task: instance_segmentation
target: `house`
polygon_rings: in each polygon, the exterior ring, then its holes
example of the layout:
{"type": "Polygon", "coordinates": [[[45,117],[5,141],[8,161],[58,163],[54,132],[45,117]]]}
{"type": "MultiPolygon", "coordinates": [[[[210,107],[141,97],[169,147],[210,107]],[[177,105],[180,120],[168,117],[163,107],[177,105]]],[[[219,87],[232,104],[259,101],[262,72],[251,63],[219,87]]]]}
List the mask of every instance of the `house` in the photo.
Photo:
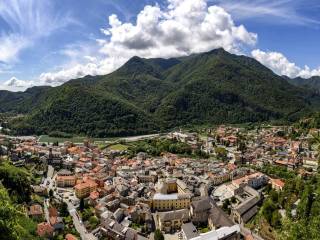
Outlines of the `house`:
{"type": "Polygon", "coordinates": [[[121,222],[123,220],[124,216],[124,210],[122,208],[118,208],[113,214],[113,218],[118,222],[121,222]]]}
{"type": "Polygon", "coordinates": [[[65,239],[66,240],[78,240],[78,238],[71,234],[66,234],[65,239]]]}
{"type": "Polygon", "coordinates": [[[37,226],[37,234],[41,237],[49,237],[49,238],[53,236],[54,229],[49,223],[45,222],[41,223],[40,222],[37,226]]]}
{"type": "Polygon", "coordinates": [[[54,229],[55,230],[63,230],[64,228],[64,226],[63,219],[60,217],[53,216],[49,218],[49,221],[51,225],[54,229]]]}
{"type": "Polygon", "coordinates": [[[272,188],[278,191],[281,191],[283,188],[285,184],[282,180],[278,179],[270,179],[270,182],[272,186],[272,188]]]}
{"type": "Polygon", "coordinates": [[[251,187],[255,189],[257,189],[263,186],[268,183],[268,177],[264,174],[258,172],[236,179],[232,181],[232,184],[239,187],[240,186],[243,184],[247,184],[251,187]]]}
{"type": "Polygon", "coordinates": [[[56,179],[57,186],[60,187],[71,187],[75,186],[76,182],[76,177],[72,175],[58,175],[56,179]]]}
{"type": "Polygon", "coordinates": [[[190,206],[190,214],[191,220],[194,224],[198,225],[200,224],[207,223],[208,221],[208,217],[210,213],[211,206],[209,198],[205,198],[196,201],[192,201],[191,205],[190,206]]]}
{"type": "Polygon", "coordinates": [[[75,187],[75,193],[78,198],[84,198],[89,196],[91,192],[95,191],[98,185],[98,184],[91,180],[87,180],[86,182],[77,184],[75,187]]]}
{"type": "Polygon", "coordinates": [[[124,197],[125,197],[127,196],[129,192],[129,188],[126,186],[122,184],[120,184],[116,186],[116,189],[119,194],[124,197]]]}
{"type": "Polygon", "coordinates": [[[29,216],[34,219],[40,220],[43,216],[43,211],[42,206],[38,204],[33,204],[35,205],[30,206],[28,213],[29,216]]]}
{"type": "Polygon", "coordinates": [[[47,188],[45,186],[35,185],[33,186],[31,186],[34,193],[35,193],[41,196],[47,196],[48,194],[47,188]]]}
{"type": "Polygon", "coordinates": [[[138,235],[136,231],[128,227],[126,227],[116,221],[109,218],[110,219],[105,219],[101,224],[101,226],[100,231],[101,229],[101,234],[107,238],[109,240],[138,240],[138,235]]]}
{"type": "Polygon", "coordinates": [[[95,205],[96,205],[97,201],[99,198],[99,193],[98,191],[94,191],[92,192],[91,192],[89,196],[89,200],[90,204],[95,205]]]}
{"type": "Polygon", "coordinates": [[[165,212],[160,212],[156,213],[155,218],[157,224],[156,224],[160,230],[165,232],[168,233],[181,229],[182,224],[189,221],[189,213],[188,209],[179,209],[181,210],[177,210],[165,212]]]}

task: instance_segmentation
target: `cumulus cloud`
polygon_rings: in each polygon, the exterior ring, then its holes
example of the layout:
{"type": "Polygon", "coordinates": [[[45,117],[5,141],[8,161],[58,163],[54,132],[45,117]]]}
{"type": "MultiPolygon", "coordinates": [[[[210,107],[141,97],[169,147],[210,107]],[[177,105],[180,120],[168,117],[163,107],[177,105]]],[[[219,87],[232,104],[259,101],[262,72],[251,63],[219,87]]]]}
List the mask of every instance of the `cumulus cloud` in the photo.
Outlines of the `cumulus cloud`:
{"type": "Polygon", "coordinates": [[[4,81],[4,86],[15,88],[26,88],[31,87],[35,84],[33,83],[35,82],[31,81],[20,80],[15,77],[12,77],[12,78],[8,80],[5,83],[4,81]]]}
{"type": "Polygon", "coordinates": [[[279,75],[284,75],[289,77],[292,78],[298,77],[309,78],[313,76],[320,76],[320,67],[317,69],[310,69],[307,65],[306,67],[302,68],[298,66],[294,63],[289,61],[282,53],[276,52],[265,52],[258,49],[251,51],[251,55],[257,60],[261,63],[269,68],[279,75]]]}
{"type": "Polygon", "coordinates": [[[135,23],[127,22],[122,22],[117,15],[113,15],[109,16],[109,27],[101,29],[101,33],[106,37],[103,39],[98,39],[96,43],[100,46],[99,53],[99,58],[94,58],[89,55],[85,57],[89,60],[87,64],[79,64],[75,65],[70,68],[65,68],[60,71],[41,74],[40,79],[42,83],[48,83],[54,85],[60,84],[70,79],[82,77],[88,75],[107,74],[124,64],[128,59],[136,55],[142,57],[150,58],[161,57],[165,58],[183,56],[195,53],[204,52],[216,48],[222,47],[228,51],[235,52],[240,52],[243,46],[254,45],[257,40],[257,35],[248,31],[243,25],[237,26],[230,15],[222,8],[218,6],[208,6],[206,0],[168,0],[168,4],[164,9],[157,5],[147,5],[137,16],[135,23]]]}
{"type": "Polygon", "coordinates": [[[46,73],[42,73],[40,76],[40,81],[41,85],[50,85],[55,86],[60,85],[71,79],[74,79],[79,77],[83,77],[87,75],[89,75],[93,76],[102,74],[102,73],[99,67],[99,64],[93,63],[89,63],[84,65],[83,64],[79,64],[71,68],[61,70],[57,72],[51,73],[50,72],[46,73]]]}

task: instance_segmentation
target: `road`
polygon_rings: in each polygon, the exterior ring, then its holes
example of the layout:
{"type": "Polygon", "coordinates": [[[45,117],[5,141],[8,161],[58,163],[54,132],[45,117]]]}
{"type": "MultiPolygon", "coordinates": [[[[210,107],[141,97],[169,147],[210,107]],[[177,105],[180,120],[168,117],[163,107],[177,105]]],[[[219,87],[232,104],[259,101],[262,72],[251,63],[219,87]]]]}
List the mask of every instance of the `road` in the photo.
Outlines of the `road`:
{"type": "MultiPolygon", "coordinates": [[[[111,138],[109,139],[107,138],[104,140],[103,141],[107,142],[122,141],[131,142],[140,140],[149,139],[153,138],[158,137],[165,134],[166,133],[161,133],[163,134],[153,134],[143,135],[135,136],[121,137],[111,138]]],[[[43,136],[44,135],[39,135],[37,139],[38,142],[43,142],[41,141],[40,141],[43,136]]],[[[83,143],[83,139],[82,141],[78,141],[78,140],[73,143],[77,144],[81,144],[83,143]]],[[[101,140],[97,139],[94,140],[98,141],[102,141],[102,139],[101,140]]],[[[69,139],[64,139],[67,140],[69,139]]]]}
{"type": "Polygon", "coordinates": [[[48,187],[48,189],[51,189],[52,187],[53,182],[52,179],[56,176],[53,176],[54,172],[54,168],[50,165],[48,165],[47,176],[44,180],[44,181],[42,185],[46,187],[48,187]],[[49,185],[47,185],[48,183],[49,181],[49,185]]]}
{"type": "Polygon", "coordinates": [[[97,240],[97,239],[92,233],[88,233],[88,232],[84,225],[80,219],[77,213],[76,208],[72,203],[68,201],[69,200],[60,196],[59,195],[57,191],[60,189],[65,191],[65,189],[57,188],[56,190],[53,188],[56,176],[56,174],[52,179],[48,179],[49,183],[49,187],[54,190],[54,194],[53,195],[56,199],[64,201],[68,206],[68,210],[71,217],[72,217],[73,223],[80,236],[82,240],[97,240]]]}
{"type": "Polygon", "coordinates": [[[45,218],[48,223],[50,223],[49,218],[49,213],[48,209],[49,203],[48,204],[49,200],[48,199],[44,199],[44,208],[45,218]]]}
{"type": "MultiPolygon", "coordinates": [[[[76,229],[79,233],[81,237],[82,240],[97,240],[97,238],[92,234],[87,232],[87,231],[84,225],[80,219],[76,211],[76,206],[75,206],[66,199],[65,199],[59,195],[57,191],[60,189],[65,191],[65,189],[57,188],[55,189],[54,187],[57,174],[53,175],[54,173],[54,168],[50,165],[49,164],[48,169],[47,176],[44,181],[45,182],[41,185],[47,186],[48,190],[52,189],[53,191],[53,197],[61,201],[61,200],[65,202],[68,206],[68,209],[69,213],[72,217],[74,225],[76,229]]],[[[48,212],[49,200],[45,198],[44,203],[44,207],[45,217],[47,221],[48,223],[49,221],[49,210],[48,212]]]]}
{"type": "Polygon", "coordinates": [[[122,140],[123,140],[127,142],[132,142],[145,139],[149,139],[153,138],[158,137],[161,135],[159,134],[151,134],[147,135],[142,135],[138,136],[124,137],[117,139],[121,141],[122,140]]]}
{"type": "Polygon", "coordinates": [[[75,206],[69,202],[65,200],[64,200],[68,205],[69,214],[72,216],[73,222],[76,229],[80,235],[82,240],[97,240],[97,239],[92,233],[88,233],[84,225],[80,219],[76,211],[75,206]]]}

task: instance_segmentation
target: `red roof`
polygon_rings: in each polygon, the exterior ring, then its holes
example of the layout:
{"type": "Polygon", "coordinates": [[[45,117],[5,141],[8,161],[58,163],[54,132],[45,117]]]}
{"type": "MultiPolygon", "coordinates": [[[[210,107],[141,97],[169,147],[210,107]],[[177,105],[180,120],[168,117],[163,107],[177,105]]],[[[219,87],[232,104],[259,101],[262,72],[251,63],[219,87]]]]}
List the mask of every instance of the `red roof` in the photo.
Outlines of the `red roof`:
{"type": "Polygon", "coordinates": [[[90,199],[93,200],[97,200],[95,199],[99,198],[99,192],[95,191],[94,191],[90,193],[90,199]]]}
{"type": "Polygon", "coordinates": [[[71,234],[67,234],[65,237],[65,240],[78,240],[76,236],[75,238],[75,236],[71,234]]]}
{"type": "Polygon", "coordinates": [[[50,207],[49,210],[49,216],[52,217],[57,217],[58,216],[58,212],[56,208],[52,207],[50,207]]]}
{"type": "Polygon", "coordinates": [[[282,188],[282,186],[283,188],[285,184],[282,180],[278,179],[272,179],[272,181],[271,179],[272,183],[282,188]]]}
{"type": "Polygon", "coordinates": [[[53,234],[54,230],[54,229],[49,223],[45,222],[41,223],[40,222],[37,226],[37,234],[42,237],[45,236],[49,236],[47,235],[51,236],[53,234]]]}

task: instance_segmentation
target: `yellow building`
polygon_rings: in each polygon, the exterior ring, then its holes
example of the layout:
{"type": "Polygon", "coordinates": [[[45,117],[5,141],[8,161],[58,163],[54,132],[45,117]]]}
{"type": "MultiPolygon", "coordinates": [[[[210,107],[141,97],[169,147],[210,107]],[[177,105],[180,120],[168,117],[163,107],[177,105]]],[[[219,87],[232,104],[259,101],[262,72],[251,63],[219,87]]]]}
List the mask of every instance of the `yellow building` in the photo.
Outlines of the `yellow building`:
{"type": "Polygon", "coordinates": [[[87,197],[89,196],[91,192],[95,191],[97,188],[98,184],[93,181],[86,181],[88,182],[77,184],[75,187],[75,193],[77,197],[81,199],[82,198],[87,197]]]}
{"type": "Polygon", "coordinates": [[[172,193],[176,193],[178,191],[177,188],[177,184],[176,179],[168,179],[166,180],[167,188],[167,192],[168,194],[172,193]]]}
{"type": "Polygon", "coordinates": [[[176,194],[178,193],[168,194],[156,193],[153,198],[152,201],[152,206],[154,210],[161,211],[179,209],[186,209],[190,207],[191,200],[191,196],[188,194],[176,194]]]}
{"type": "Polygon", "coordinates": [[[56,181],[57,186],[60,187],[71,187],[75,186],[76,182],[76,177],[74,176],[57,176],[56,181]]]}

